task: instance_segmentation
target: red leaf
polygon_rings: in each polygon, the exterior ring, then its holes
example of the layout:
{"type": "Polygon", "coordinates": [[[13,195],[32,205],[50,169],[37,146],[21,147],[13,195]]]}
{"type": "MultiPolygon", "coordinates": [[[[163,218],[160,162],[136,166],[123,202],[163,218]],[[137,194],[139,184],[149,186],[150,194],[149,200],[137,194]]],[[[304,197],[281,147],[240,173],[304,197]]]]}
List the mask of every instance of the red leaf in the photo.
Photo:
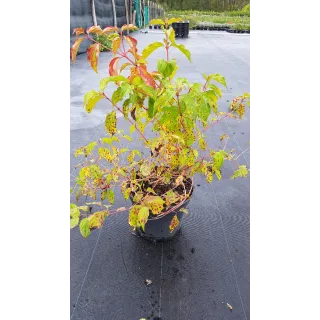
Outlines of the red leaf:
{"type": "Polygon", "coordinates": [[[117,68],[118,62],[120,58],[121,57],[116,57],[112,59],[109,65],[109,75],[111,76],[115,76],[119,75],[117,68]]]}
{"type": "Polygon", "coordinates": [[[105,28],[105,30],[104,28],[102,32],[105,33],[111,32],[114,31],[118,31],[118,28],[116,27],[109,27],[111,26],[105,28]]]}
{"type": "Polygon", "coordinates": [[[78,50],[81,43],[84,39],[85,38],[78,38],[74,43],[71,49],[71,58],[73,62],[74,63],[75,63],[78,50]]]}
{"type": "Polygon", "coordinates": [[[87,28],[86,32],[88,33],[86,34],[92,33],[101,34],[102,32],[102,30],[100,26],[93,26],[89,28],[87,28]]]}
{"type": "Polygon", "coordinates": [[[74,34],[75,32],[77,37],[79,37],[77,36],[84,33],[84,29],[82,27],[80,28],[74,28],[73,33],[74,34]]]}
{"type": "Polygon", "coordinates": [[[98,61],[100,50],[100,44],[96,43],[92,44],[87,50],[88,60],[89,60],[92,67],[95,72],[98,73],[97,67],[98,65],[98,61]]]}
{"type": "Polygon", "coordinates": [[[141,66],[137,66],[138,74],[146,83],[154,88],[156,88],[156,83],[154,79],[151,74],[149,74],[147,70],[145,65],[141,66]]]}
{"type": "Polygon", "coordinates": [[[138,46],[137,45],[137,40],[130,36],[124,36],[125,39],[128,43],[131,48],[134,47],[138,46]]]}

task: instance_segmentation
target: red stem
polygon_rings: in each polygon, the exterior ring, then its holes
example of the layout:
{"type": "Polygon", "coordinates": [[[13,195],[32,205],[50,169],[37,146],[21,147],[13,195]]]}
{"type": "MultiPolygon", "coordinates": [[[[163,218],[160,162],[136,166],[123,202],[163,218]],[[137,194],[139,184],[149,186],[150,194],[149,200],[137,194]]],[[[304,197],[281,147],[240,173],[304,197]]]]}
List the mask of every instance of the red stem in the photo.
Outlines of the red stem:
{"type": "Polygon", "coordinates": [[[220,119],[214,122],[210,125],[202,130],[202,133],[206,131],[207,129],[211,128],[214,124],[219,123],[219,122],[229,116],[228,115],[227,113],[225,116],[224,116],[220,119]]]}

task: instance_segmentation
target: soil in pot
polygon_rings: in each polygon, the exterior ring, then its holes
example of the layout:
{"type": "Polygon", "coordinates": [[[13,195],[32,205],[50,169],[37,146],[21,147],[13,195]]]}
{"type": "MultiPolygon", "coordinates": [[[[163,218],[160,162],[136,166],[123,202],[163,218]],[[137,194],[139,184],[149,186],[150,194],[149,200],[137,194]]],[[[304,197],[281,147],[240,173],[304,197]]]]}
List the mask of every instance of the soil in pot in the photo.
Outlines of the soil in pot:
{"type": "MultiPolygon", "coordinates": [[[[180,230],[182,220],[185,214],[179,209],[185,208],[188,204],[194,188],[193,186],[193,182],[191,178],[185,178],[183,182],[185,186],[185,190],[182,184],[175,188],[175,179],[173,179],[167,184],[160,184],[160,183],[153,187],[153,189],[157,195],[163,195],[167,192],[173,189],[180,195],[189,194],[189,197],[182,203],[179,201],[170,205],[169,207],[165,207],[162,212],[158,215],[150,214],[147,223],[145,224],[145,228],[144,232],[141,228],[136,228],[136,234],[144,238],[153,242],[161,241],[165,241],[170,239],[174,237],[180,230]],[[173,220],[177,222],[176,217],[180,223],[172,230],[170,230],[170,225],[173,220]]],[[[148,194],[147,190],[149,187],[152,188],[153,181],[144,182],[143,188],[144,195],[148,194]]],[[[134,194],[131,194],[130,198],[133,203],[133,198],[134,194]]]]}

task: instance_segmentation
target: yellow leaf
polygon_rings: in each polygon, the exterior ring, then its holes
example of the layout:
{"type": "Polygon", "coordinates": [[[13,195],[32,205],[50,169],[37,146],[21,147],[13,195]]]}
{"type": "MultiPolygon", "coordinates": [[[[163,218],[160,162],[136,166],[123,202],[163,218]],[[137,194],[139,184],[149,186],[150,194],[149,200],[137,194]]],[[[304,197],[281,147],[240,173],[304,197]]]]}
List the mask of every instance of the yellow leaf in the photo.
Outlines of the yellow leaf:
{"type": "Polygon", "coordinates": [[[107,116],[105,122],[105,127],[108,133],[111,133],[109,134],[114,135],[116,132],[116,126],[117,122],[116,115],[116,111],[111,111],[107,116]]]}

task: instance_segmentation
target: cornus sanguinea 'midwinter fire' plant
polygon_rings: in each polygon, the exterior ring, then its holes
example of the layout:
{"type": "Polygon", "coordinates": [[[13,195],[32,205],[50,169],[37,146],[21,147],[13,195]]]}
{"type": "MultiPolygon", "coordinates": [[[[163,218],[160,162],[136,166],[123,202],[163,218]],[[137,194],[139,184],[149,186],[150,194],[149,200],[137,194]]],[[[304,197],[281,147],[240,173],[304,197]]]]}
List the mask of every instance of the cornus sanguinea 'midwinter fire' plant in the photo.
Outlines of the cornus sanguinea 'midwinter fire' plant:
{"type": "MultiPolygon", "coordinates": [[[[92,229],[100,228],[108,216],[117,212],[128,211],[130,227],[144,229],[149,216],[162,216],[176,209],[189,198],[193,190],[193,176],[198,173],[204,175],[208,184],[215,178],[221,180],[221,168],[226,160],[235,160],[236,168],[231,178],[246,177],[249,172],[245,165],[239,165],[236,160],[240,156],[226,148],[229,137],[225,134],[220,137],[223,148],[214,149],[207,145],[206,136],[207,130],[225,118],[242,119],[249,102],[249,94],[237,97],[232,101],[229,112],[219,112],[218,107],[218,100],[223,95],[218,85],[226,87],[225,78],[219,74],[204,74],[204,83],[190,83],[187,78],[175,77],[178,65],[171,55],[177,49],[191,61],[190,52],[181,44],[176,43],[174,30],[170,25],[180,19],[161,20],[157,19],[149,23],[161,25],[165,37],[163,41],[151,43],[140,54],[137,48],[137,40],[127,34],[129,30],[137,30],[134,25],[125,25],[121,28],[93,26],[84,31],[81,27],[74,29],[77,37],[71,49],[71,59],[75,62],[78,49],[85,37],[94,42],[87,50],[88,59],[94,71],[98,72],[99,54],[103,45],[95,40],[100,35],[107,35],[112,42],[113,57],[109,65],[109,76],[101,80],[99,89],[88,92],[84,97],[84,108],[89,114],[93,110],[97,102],[102,99],[106,99],[112,104],[112,111],[107,114],[105,120],[106,136],[77,150],[75,156],[84,156],[79,172],[74,190],[77,200],[82,196],[89,197],[95,201],[81,206],[71,203],[70,222],[71,228],[79,225],[82,236],[88,237],[92,229]],[[120,187],[123,197],[132,200],[132,205],[113,209],[116,187],[120,187]],[[148,69],[147,59],[154,51],[162,49],[165,59],[159,59],[156,71],[148,69]],[[138,150],[120,147],[124,140],[132,142],[131,134],[138,133],[142,149],[138,150]],[[117,129],[117,114],[121,114],[127,120],[130,127],[130,135],[126,135],[123,130],[117,129]],[[110,97],[105,91],[109,83],[114,83],[117,87],[110,97]],[[147,126],[151,126],[153,133],[151,137],[147,134],[147,126]],[[90,212],[93,205],[99,206],[99,210],[94,213],[90,212]],[[124,70],[129,70],[129,76],[122,75],[124,70]],[[200,155],[207,152],[207,157],[200,155]],[[120,161],[124,156],[126,161],[120,161]]],[[[175,214],[169,227],[172,232],[179,224],[179,219],[175,214]]],[[[181,211],[187,213],[186,209],[182,207],[181,211]]]]}

